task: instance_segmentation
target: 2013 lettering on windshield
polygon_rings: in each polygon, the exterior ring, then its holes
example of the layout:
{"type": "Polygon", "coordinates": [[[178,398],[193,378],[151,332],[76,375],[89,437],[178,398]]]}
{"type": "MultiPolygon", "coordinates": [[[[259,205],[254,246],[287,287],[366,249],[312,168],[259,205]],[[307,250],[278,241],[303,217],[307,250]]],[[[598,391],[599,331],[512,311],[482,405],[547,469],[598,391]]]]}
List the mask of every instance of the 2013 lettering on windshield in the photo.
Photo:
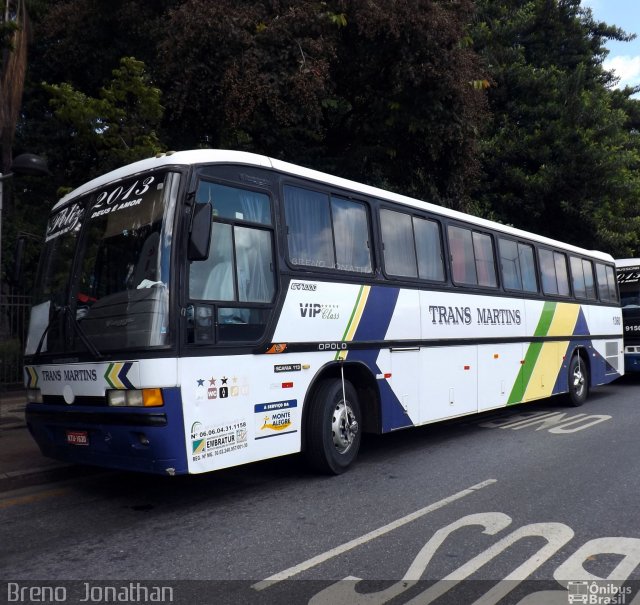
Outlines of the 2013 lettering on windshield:
{"type": "Polygon", "coordinates": [[[110,191],[102,191],[98,196],[94,209],[99,209],[113,204],[117,202],[121,202],[125,201],[133,194],[137,196],[142,196],[149,190],[150,186],[155,180],[155,176],[150,176],[141,181],[139,179],[135,181],[125,190],[123,186],[121,185],[110,191]]]}

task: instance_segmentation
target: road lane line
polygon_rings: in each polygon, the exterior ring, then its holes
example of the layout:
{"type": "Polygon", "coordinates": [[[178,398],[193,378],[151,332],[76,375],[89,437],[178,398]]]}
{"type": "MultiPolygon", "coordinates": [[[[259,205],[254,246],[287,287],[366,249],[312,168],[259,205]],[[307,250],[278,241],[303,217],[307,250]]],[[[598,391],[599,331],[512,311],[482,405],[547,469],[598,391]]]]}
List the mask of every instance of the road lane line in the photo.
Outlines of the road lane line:
{"type": "Polygon", "coordinates": [[[425,515],[497,482],[497,479],[488,479],[418,510],[368,533],[343,544],[294,566],[273,575],[251,586],[254,590],[260,591],[318,565],[388,533],[425,515]]]}
{"type": "Polygon", "coordinates": [[[57,489],[50,489],[46,491],[28,495],[12,497],[4,499],[0,499],[0,510],[23,504],[28,504],[69,493],[70,490],[66,488],[59,488],[57,489]]]}

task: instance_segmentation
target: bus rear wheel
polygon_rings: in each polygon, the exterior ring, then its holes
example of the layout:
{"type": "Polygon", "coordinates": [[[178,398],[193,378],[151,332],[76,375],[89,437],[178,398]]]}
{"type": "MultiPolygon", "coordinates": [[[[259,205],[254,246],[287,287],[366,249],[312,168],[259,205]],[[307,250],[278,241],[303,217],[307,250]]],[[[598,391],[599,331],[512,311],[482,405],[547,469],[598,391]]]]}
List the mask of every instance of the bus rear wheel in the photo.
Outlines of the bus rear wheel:
{"type": "Polygon", "coordinates": [[[353,463],[357,456],[361,439],[361,412],[356,391],[351,383],[345,380],[343,385],[341,379],[327,379],[321,383],[311,401],[306,424],[306,440],[305,455],[309,464],[313,469],[326,474],[341,474],[353,463]]]}
{"type": "Polygon", "coordinates": [[[587,366],[585,361],[583,361],[579,353],[575,353],[572,358],[569,367],[568,380],[569,382],[568,387],[569,401],[572,406],[577,407],[582,405],[587,399],[589,388],[589,376],[587,366]]]}

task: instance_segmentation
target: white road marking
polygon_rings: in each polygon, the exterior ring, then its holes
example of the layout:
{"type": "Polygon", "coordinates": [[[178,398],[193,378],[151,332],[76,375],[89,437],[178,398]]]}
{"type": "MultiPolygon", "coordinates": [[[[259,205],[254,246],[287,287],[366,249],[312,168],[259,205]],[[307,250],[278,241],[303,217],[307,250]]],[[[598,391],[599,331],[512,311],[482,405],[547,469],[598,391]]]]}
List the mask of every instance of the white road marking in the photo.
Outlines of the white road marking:
{"type": "Polygon", "coordinates": [[[352,540],[278,573],[252,585],[253,590],[260,591],[318,565],[388,533],[396,529],[462,498],[466,497],[483,488],[496,483],[498,479],[488,479],[427,506],[368,533],[352,540]]]}

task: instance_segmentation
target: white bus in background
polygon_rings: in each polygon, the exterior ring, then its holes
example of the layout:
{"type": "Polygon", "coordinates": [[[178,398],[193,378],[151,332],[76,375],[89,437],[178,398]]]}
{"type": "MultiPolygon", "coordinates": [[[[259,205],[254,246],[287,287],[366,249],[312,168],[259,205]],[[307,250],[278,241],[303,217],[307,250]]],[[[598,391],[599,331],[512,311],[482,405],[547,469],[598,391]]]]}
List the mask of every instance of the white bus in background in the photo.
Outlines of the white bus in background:
{"type": "Polygon", "coordinates": [[[625,372],[640,372],[640,258],[629,258],[627,259],[616,259],[616,270],[621,300],[624,334],[625,372]]]}
{"type": "Polygon", "coordinates": [[[170,153],[115,170],[76,189],[54,207],[48,222],[26,352],[27,421],[44,455],[68,461],[156,473],[199,473],[303,451],[313,468],[340,474],[355,460],[363,432],[383,433],[561,394],[576,406],[584,402],[590,389],[622,375],[622,324],[613,258],[445,208],[258,155],[215,149],[170,153]]]}

